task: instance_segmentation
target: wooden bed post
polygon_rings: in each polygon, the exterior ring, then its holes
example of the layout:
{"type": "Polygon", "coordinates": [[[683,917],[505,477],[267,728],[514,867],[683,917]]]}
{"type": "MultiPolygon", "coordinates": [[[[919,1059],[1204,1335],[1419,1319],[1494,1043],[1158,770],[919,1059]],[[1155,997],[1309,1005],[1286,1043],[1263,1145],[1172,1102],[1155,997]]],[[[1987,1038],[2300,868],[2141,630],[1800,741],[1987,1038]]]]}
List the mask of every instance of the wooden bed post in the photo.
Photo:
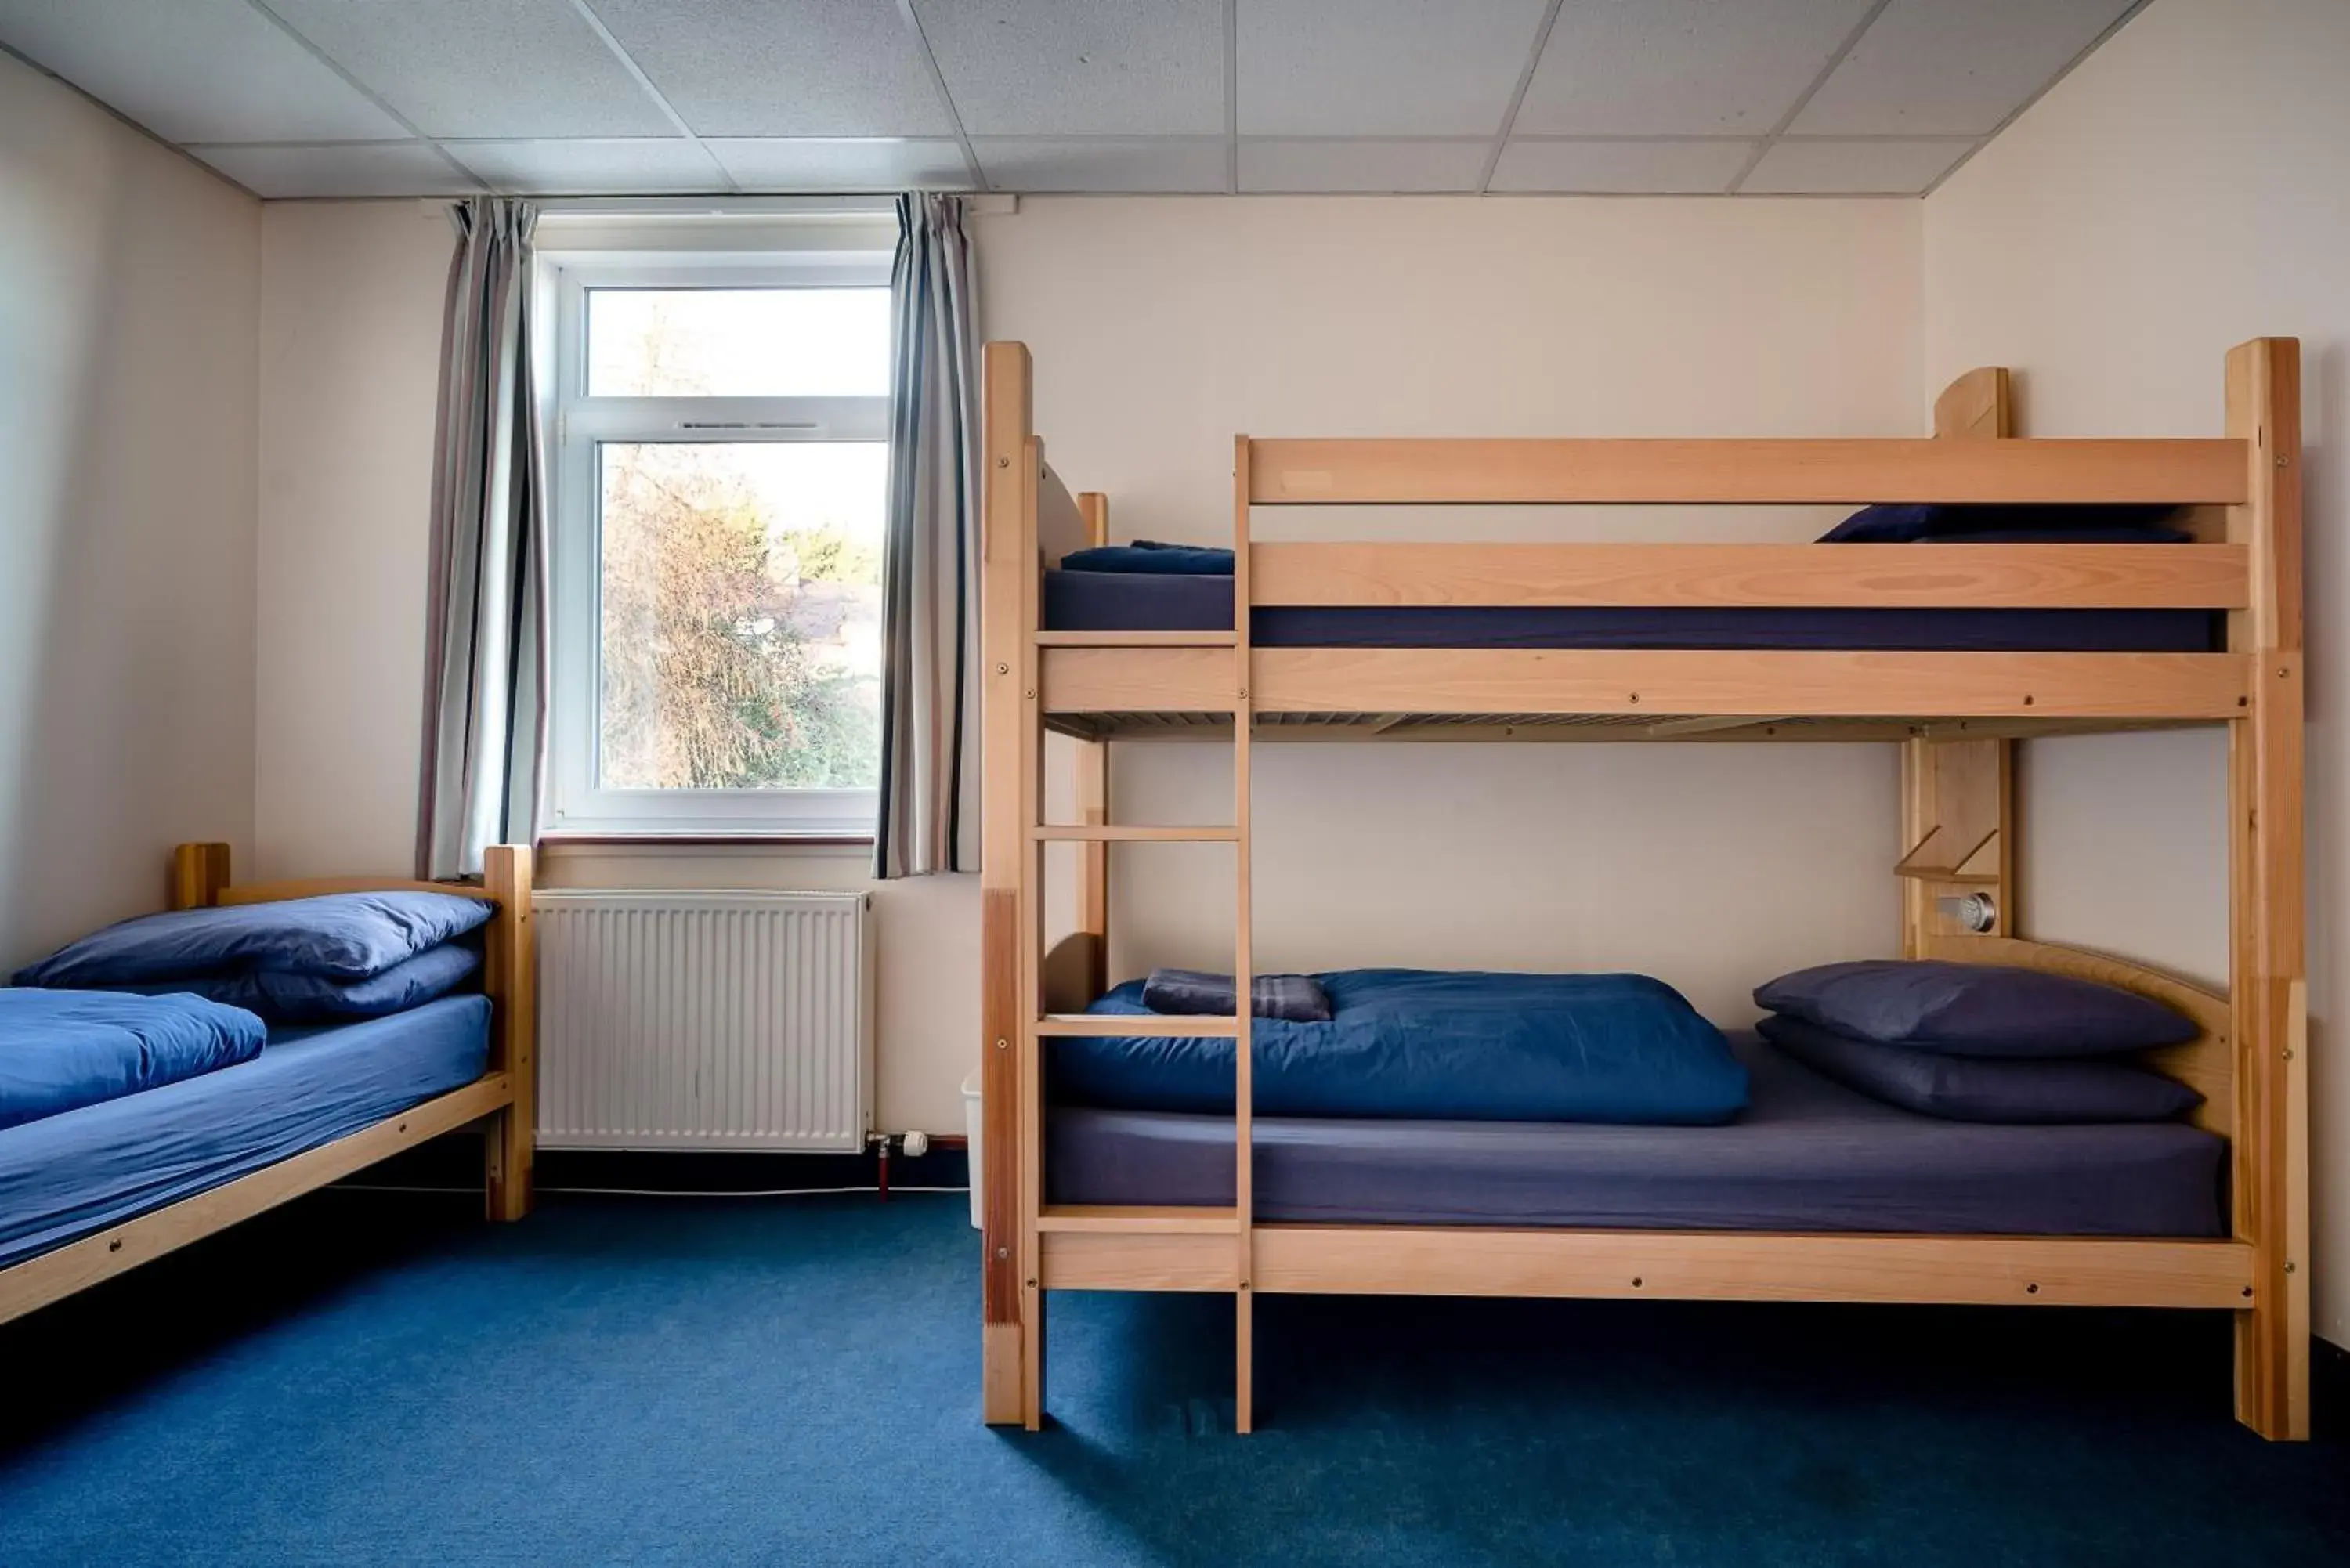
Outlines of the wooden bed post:
{"type": "Polygon", "coordinates": [[[491,1066],[507,1074],[513,1101],[490,1120],[484,1146],[485,1212],[491,1220],[512,1221],[525,1218],[530,1208],[535,1145],[536,1012],[536,976],[533,905],[533,849],[527,846],[491,846],[484,851],[484,889],[496,900],[498,912],[488,929],[484,987],[493,1004],[491,1066]]]}
{"type": "MultiPolygon", "coordinates": [[[[1087,982],[1087,1002],[1109,990],[1107,957],[1108,843],[1090,840],[1080,845],[1076,906],[1076,928],[1092,938],[1087,982]]],[[[1094,826],[1108,823],[1110,748],[1107,740],[1076,742],[1075,799],[1077,822],[1094,826]]],[[[1108,504],[1106,493],[1086,491],[1076,496],[1090,546],[1100,547],[1108,544],[1108,504]]]]}
{"type": "MultiPolygon", "coordinates": [[[[1966,740],[1918,737],[1901,743],[1902,844],[1903,955],[1919,959],[1932,937],[1960,934],[2014,935],[2020,928],[2015,914],[2013,773],[2015,742],[2003,739],[1966,740]],[[1977,933],[1942,912],[1939,900],[1987,894],[1996,912],[1992,924],[1977,933]]],[[[2000,440],[2016,435],[2011,375],[2005,367],[1981,367],[1958,377],[1939,397],[1934,408],[1935,436],[1947,440],[2000,440]]]]}
{"type": "Polygon", "coordinates": [[[2236,1126],[2232,1147],[2235,1233],[2254,1248],[2253,1305],[2237,1314],[2236,1411],[2239,1419],[2272,1439],[2309,1436],[2310,1293],[2308,1241],[2303,758],[2302,468],[2299,345],[2293,338],[2260,338],[2235,347],[2227,358],[2227,432],[2249,446],[2247,501],[2228,510],[2227,541],[2251,550],[2251,607],[2230,616],[2230,649],[2252,657],[2251,693],[2243,716],[2230,725],[2231,1004],[2236,1039],[2236,1126]]]}
{"type": "Polygon", "coordinates": [[[1038,1427],[1042,1417],[1042,1313],[1034,1204],[1026,1199],[1038,1108],[1024,1102],[1024,1085],[1035,1080],[1037,996],[1026,984],[1036,930],[1035,846],[1028,839],[1037,804],[1035,740],[1038,728],[1035,642],[1039,568],[1035,479],[1027,458],[1033,439],[1032,360],[1024,344],[996,341],[983,348],[983,452],[982,615],[983,940],[982,1058],[983,1177],[983,1410],[985,1422],[1038,1427]]]}
{"type": "Polygon", "coordinates": [[[1252,458],[1250,440],[1245,435],[1235,437],[1234,609],[1235,654],[1233,730],[1235,909],[1235,1095],[1236,1365],[1235,1431],[1245,1435],[1253,1429],[1253,1041],[1252,753],[1253,743],[1252,566],[1251,525],[1252,458]]]}
{"type": "Polygon", "coordinates": [[[220,892],[231,881],[231,846],[224,842],[182,843],[174,847],[169,903],[172,910],[212,907],[218,902],[220,892]]]}

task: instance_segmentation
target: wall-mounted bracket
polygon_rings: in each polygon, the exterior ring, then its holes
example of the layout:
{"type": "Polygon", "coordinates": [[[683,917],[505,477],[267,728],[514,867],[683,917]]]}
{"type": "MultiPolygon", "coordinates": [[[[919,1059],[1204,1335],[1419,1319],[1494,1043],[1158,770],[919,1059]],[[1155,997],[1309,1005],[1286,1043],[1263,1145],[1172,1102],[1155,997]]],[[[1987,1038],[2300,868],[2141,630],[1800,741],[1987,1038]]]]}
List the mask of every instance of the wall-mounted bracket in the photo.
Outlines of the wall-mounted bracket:
{"type": "Polygon", "coordinates": [[[2000,831],[1995,826],[1969,844],[1939,824],[1931,826],[1894,867],[1897,876],[1930,882],[1998,884],[2001,880],[2000,831]]]}

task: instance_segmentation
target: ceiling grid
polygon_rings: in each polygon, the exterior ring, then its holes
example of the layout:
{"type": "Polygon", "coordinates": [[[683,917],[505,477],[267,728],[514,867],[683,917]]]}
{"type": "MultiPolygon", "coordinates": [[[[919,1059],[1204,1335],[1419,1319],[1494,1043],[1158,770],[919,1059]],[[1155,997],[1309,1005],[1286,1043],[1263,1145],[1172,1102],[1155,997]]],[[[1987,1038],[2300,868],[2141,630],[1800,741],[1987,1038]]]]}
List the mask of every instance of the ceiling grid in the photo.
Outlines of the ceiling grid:
{"type": "Polygon", "coordinates": [[[2145,0],[407,0],[395,7],[327,0],[0,0],[0,45],[265,198],[452,194],[485,190],[542,195],[733,194],[951,189],[1038,193],[1391,193],[1916,197],[1932,190],[2133,16],[2145,0]]]}

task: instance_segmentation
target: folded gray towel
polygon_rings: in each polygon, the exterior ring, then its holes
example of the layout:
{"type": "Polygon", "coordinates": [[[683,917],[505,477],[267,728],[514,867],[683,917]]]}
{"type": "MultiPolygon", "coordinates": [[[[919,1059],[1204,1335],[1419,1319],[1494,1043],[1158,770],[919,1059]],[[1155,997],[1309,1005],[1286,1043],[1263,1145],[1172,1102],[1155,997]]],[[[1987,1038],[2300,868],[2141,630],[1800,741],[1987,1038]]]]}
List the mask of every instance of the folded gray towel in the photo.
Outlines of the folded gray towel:
{"type": "MultiPolygon", "coordinates": [[[[1237,992],[1232,974],[1160,968],[1152,970],[1142,992],[1143,1004],[1157,1013],[1233,1015],[1237,992]]],[[[1252,987],[1252,1014],[1294,1022],[1328,1022],[1332,1016],[1328,997],[1320,983],[1311,976],[1299,974],[1273,974],[1253,976],[1252,987]]]]}

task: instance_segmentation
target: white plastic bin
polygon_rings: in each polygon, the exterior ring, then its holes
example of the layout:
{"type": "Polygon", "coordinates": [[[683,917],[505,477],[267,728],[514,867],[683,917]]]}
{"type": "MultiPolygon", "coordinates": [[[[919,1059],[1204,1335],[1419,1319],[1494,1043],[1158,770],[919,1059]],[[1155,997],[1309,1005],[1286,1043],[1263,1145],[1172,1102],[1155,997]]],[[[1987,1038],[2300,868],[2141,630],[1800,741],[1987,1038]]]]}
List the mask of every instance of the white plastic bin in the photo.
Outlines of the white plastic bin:
{"type": "Polygon", "coordinates": [[[974,1070],[962,1084],[966,1126],[970,1191],[969,1195],[971,1223],[975,1230],[983,1230],[983,1116],[980,1074],[974,1070]]]}

